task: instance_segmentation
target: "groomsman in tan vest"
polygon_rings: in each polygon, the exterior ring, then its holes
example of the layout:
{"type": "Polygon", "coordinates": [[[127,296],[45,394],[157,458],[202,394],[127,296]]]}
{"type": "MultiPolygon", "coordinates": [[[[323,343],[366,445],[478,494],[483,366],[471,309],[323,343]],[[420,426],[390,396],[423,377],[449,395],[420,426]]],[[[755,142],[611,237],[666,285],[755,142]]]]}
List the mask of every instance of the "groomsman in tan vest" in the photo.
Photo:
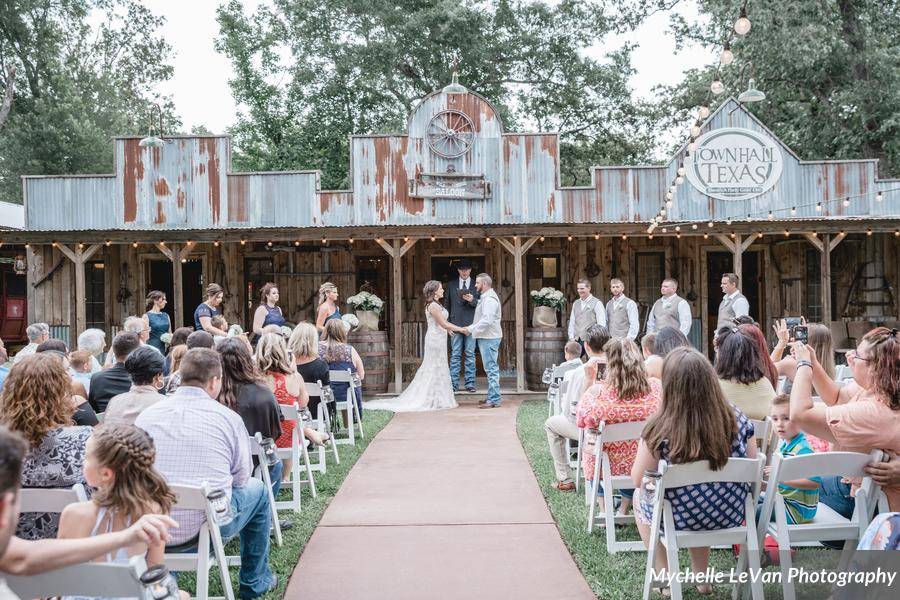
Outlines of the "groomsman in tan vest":
{"type": "Polygon", "coordinates": [[[739,291],[739,277],[734,273],[726,273],[722,275],[721,286],[724,296],[718,311],[717,329],[724,327],[732,327],[734,324],[734,319],[741,316],[749,316],[749,300],[739,291]]]}
{"type": "Polygon", "coordinates": [[[610,281],[610,289],[612,297],[606,306],[606,312],[610,336],[614,338],[625,338],[634,341],[639,331],[639,316],[637,304],[624,294],[625,285],[619,278],[615,278],[610,281]]]}
{"type": "Polygon", "coordinates": [[[674,279],[668,278],[661,283],[661,298],[654,303],[647,320],[646,333],[654,333],[664,327],[669,326],[679,329],[685,336],[689,337],[692,321],[692,316],[690,306],[686,300],[677,295],[678,282],[674,279]]]}
{"type": "Polygon", "coordinates": [[[591,294],[591,283],[586,279],[579,279],[577,283],[577,292],[580,298],[573,303],[568,325],[568,335],[569,341],[577,341],[583,346],[586,339],[586,332],[591,326],[598,324],[607,327],[607,316],[603,303],[591,294]]]}

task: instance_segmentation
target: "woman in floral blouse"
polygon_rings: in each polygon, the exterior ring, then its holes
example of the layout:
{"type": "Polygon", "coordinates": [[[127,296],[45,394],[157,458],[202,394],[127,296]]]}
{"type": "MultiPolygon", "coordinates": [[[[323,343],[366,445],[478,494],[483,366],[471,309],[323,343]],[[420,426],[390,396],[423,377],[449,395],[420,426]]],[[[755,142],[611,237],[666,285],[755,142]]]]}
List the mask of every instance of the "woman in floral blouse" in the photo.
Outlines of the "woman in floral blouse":
{"type": "MultiPolygon", "coordinates": [[[[660,399],[660,380],[648,377],[641,352],[634,342],[623,338],[613,338],[605,347],[608,362],[606,377],[597,384],[591,384],[582,396],[577,407],[577,423],[578,428],[595,429],[602,423],[609,425],[621,423],[646,421],[658,408],[660,399]]],[[[625,441],[604,444],[604,450],[609,457],[612,476],[630,474],[637,450],[638,439],[625,441]]],[[[582,453],[583,467],[586,479],[592,480],[595,466],[594,453],[595,435],[589,432],[585,435],[586,445],[582,453]]],[[[619,512],[626,515],[631,504],[631,490],[621,490],[622,500],[619,512]]],[[[596,364],[587,363],[584,381],[595,382],[597,369],[596,364]]]]}

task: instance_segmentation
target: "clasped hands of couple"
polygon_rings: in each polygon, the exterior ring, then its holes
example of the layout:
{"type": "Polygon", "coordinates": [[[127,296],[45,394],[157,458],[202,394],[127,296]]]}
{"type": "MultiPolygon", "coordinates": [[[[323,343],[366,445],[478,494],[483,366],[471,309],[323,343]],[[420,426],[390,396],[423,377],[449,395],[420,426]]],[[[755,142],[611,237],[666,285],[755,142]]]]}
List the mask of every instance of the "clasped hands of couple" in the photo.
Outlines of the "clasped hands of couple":
{"type": "MultiPolygon", "coordinates": [[[[471,333],[467,327],[460,327],[450,324],[452,326],[448,330],[448,334],[451,336],[458,333],[468,337],[471,333]]],[[[467,302],[471,302],[474,298],[474,297],[470,292],[461,296],[462,299],[467,302]]]]}

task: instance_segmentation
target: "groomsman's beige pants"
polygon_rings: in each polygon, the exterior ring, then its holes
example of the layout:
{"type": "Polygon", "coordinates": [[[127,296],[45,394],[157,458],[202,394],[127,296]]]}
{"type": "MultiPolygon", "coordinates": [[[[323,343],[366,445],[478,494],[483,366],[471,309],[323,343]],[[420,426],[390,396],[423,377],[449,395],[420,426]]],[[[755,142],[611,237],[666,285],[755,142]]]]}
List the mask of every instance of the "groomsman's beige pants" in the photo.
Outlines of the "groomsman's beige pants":
{"type": "Polygon", "coordinates": [[[551,454],[553,458],[557,481],[565,481],[573,479],[569,464],[569,458],[566,454],[565,441],[567,439],[578,441],[579,429],[564,415],[556,415],[547,419],[545,423],[545,429],[551,454]]]}

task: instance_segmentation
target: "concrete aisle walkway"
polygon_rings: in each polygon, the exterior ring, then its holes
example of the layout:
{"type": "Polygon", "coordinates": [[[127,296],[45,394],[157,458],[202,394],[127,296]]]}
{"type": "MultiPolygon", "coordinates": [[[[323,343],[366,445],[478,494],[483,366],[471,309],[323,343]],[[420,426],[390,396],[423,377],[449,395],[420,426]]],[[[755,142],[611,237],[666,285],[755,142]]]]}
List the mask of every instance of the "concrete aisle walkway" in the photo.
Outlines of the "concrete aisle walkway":
{"type": "Polygon", "coordinates": [[[516,434],[517,402],[507,400],[500,409],[480,410],[470,403],[446,412],[397,414],[373,441],[351,471],[307,545],[288,586],[285,598],[303,600],[327,598],[400,600],[488,598],[591,600],[595,597],[562,542],[516,434]]]}

